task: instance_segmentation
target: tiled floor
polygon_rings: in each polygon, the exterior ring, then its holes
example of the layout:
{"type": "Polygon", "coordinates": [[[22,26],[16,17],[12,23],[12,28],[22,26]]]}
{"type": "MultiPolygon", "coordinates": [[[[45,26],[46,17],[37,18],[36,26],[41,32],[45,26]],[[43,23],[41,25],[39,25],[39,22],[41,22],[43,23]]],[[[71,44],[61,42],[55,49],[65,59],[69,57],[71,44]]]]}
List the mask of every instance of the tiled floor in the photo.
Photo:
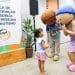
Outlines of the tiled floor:
{"type": "MultiPolygon", "coordinates": [[[[39,75],[38,64],[37,65],[37,60],[36,60],[33,58],[29,59],[28,59],[24,61],[12,64],[13,65],[8,65],[0,68],[0,75],[39,75]]],[[[48,58],[48,60],[46,62],[45,67],[46,65],[46,70],[48,74],[49,75],[75,75],[75,72],[69,72],[65,66],[69,60],[67,56],[67,51],[68,47],[67,49],[67,44],[63,44],[65,45],[61,45],[61,54],[60,52],[61,57],[60,55],[60,60],[56,62],[52,61],[52,59],[48,58]]],[[[49,53],[49,49],[48,48],[47,53],[49,53]]]]}

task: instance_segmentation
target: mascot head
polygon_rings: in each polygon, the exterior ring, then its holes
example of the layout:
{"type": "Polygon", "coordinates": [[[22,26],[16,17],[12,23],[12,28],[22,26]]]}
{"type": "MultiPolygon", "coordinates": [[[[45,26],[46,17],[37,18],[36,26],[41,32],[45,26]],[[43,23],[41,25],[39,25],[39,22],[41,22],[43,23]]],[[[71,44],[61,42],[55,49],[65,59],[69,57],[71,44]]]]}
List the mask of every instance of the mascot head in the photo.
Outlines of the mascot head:
{"type": "Polygon", "coordinates": [[[51,25],[55,23],[56,21],[56,16],[55,12],[49,9],[46,10],[46,11],[42,13],[41,19],[44,24],[51,25]]]}
{"type": "Polygon", "coordinates": [[[74,18],[75,13],[75,9],[74,8],[70,6],[66,6],[66,7],[61,8],[57,10],[56,14],[57,16],[56,15],[57,21],[58,21],[62,23],[63,24],[68,25],[74,18]]]}

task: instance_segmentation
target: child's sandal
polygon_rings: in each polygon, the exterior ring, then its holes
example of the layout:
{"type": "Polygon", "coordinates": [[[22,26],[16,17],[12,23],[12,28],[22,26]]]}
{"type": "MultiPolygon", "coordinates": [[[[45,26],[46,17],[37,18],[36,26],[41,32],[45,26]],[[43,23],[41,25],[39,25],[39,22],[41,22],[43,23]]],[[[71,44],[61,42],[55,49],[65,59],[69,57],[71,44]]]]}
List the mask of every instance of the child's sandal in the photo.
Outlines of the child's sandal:
{"type": "Polygon", "coordinates": [[[73,64],[71,63],[70,63],[65,66],[68,68],[73,64]]]}
{"type": "Polygon", "coordinates": [[[70,65],[68,69],[70,70],[68,71],[75,72],[75,64],[71,64],[73,65],[70,65]]]}

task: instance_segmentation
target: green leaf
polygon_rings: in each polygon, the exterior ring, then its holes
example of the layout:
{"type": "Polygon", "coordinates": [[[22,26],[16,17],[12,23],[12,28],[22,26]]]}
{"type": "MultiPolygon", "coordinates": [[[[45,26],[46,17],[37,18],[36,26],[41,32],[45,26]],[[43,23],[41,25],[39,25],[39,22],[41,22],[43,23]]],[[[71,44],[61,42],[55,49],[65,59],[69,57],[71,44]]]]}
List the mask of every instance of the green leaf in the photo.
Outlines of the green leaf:
{"type": "Polygon", "coordinates": [[[31,20],[29,18],[29,24],[31,24],[31,20]]]}
{"type": "Polygon", "coordinates": [[[33,33],[32,35],[33,31],[33,28],[31,23],[31,19],[27,18],[28,19],[24,19],[22,23],[23,27],[22,31],[25,33],[26,37],[27,38],[24,40],[26,48],[28,46],[31,46],[32,40],[33,33]]]}

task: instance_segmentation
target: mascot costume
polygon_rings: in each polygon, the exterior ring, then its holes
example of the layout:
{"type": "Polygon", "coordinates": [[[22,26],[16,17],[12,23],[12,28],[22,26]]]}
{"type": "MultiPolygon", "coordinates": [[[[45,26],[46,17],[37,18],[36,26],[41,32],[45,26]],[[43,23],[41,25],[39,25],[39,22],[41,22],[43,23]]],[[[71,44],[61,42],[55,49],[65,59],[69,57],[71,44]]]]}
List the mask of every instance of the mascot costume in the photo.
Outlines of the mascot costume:
{"type": "Polygon", "coordinates": [[[48,37],[50,38],[48,38],[50,41],[50,47],[53,49],[50,50],[51,52],[49,55],[50,58],[53,58],[53,61],[58,61],[59,59],[60,47],[59,49],[60,45],[60,25],[56,20],[56,13],[53,11],[49,9],[48,9],[42,14],[41,18],[42,22],[46,25],[46,29],[47,33],[49,33],[48,37]]]}

